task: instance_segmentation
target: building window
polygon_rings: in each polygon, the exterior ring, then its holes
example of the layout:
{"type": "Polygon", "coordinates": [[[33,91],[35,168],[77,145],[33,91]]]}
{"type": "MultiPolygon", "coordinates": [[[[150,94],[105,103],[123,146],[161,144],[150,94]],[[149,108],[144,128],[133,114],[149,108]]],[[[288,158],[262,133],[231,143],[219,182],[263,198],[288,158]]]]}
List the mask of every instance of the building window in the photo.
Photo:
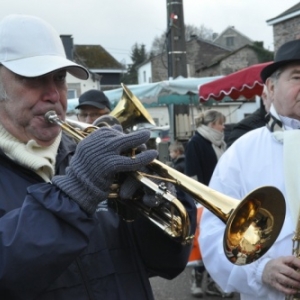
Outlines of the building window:
{"type": "Polygon", "coordinates": [[[231,47],[229,46],[234,46],[234,37],[226,37],[226,46],[231,47]]]}
{"type": "Polygon", "coordinates": [[[67,98],[70,99],[77,98],[77,91],[74,89],[69,89],[68,92],[67,98]]]}
{"type": "Polygon", "coordinates": [[[146,79],[146,71],[143,71],[143,82],[147,82],[146,79]]]}

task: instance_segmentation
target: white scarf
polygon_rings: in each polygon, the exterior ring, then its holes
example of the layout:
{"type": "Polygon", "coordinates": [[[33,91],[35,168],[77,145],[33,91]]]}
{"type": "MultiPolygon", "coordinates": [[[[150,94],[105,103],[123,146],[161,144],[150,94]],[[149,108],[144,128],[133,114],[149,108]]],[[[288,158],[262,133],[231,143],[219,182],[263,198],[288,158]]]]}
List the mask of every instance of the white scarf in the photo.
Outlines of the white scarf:
{"type": "Polygon", "coordinates": [[[226,145],[224,139],[224,133],[220,131],[214,129],[210,127],[205,125],[201,125],[201,126],[197,128],[197,132],[212,143],[212,146],[216,154],[218,160],[224,152],[226,148],[226,145]]]}
{"type": "Polygon", "coordinates": [[[14,161],[21,165],[30,169],[37,173],[40,176],[48,183],[54,175],[56,155],[57,151],[61,138],[61,133],[56,139],[53,144],[47,147],[43,147],[39,145],[33,140],[28,141],[27,144],[22,143],[5,130],[5,129],[0,123],[0,147],[4,153],[14,161]]]}
{"type": "Polygon", "coordinates": [[[294,223],[295,228],[297,227],[300,210],[300,186],[299,182],[300,172],[300,163],[297,159],[300,147],[300,130],[294,130],[288,126],[286,120],[291,121],[291,120],[283,117],[279,117],[273,105],[272,104],[270,112],[273,116],[284,123],[284,126],[275,128],[276,131],[272,132],[273,136],[278,142],[283,144],[283,159],[284,173],[287,201],[291,214],[292,220],[294,223]]]}

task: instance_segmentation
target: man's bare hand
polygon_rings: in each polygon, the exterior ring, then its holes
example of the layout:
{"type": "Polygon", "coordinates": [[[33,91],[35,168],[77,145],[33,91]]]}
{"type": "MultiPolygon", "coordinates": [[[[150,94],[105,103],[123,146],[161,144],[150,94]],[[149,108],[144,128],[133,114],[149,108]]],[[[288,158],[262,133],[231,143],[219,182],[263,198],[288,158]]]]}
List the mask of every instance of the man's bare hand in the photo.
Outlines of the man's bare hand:
{"type": "Polygon", "coordinates": [[[300,270],[300,259],[293,256],[288,256],[284,257],[280,257],[276,259],[272,259],[267,263],[263,272],[262,279],[264,283],[269,285],[281,292],[290,295],[294,294],[300,290],[300,274],[296,269],[300,270]]]}

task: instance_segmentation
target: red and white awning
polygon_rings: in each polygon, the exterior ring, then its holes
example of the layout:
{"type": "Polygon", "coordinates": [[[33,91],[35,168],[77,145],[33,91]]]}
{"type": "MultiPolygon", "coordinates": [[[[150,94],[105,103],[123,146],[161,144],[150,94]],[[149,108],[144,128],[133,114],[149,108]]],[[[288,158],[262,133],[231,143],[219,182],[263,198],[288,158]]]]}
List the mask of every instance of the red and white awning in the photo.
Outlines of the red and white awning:
{"type": "Polygon", "coordinates": [[[263,90],[263,82],[260,77],[260,73],[263,68],[272,63],[273,62],[265,62],[267,63],[256,64],[238,71],[230,74],[221,78],[202,85],[199,88],[199,96],[200,102],[204,102],[212,98],[216,100],[220,100],[227,96],[235,100],[242,96],[244,96],[247,100],[255,96],[260,96],[263,90]]]}

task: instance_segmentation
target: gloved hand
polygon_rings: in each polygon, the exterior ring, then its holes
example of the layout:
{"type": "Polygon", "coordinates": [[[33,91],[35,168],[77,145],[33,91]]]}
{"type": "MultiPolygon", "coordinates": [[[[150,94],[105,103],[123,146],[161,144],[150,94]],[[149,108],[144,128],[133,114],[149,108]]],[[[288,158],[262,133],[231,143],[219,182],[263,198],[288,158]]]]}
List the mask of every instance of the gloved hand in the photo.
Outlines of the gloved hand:
{"type": "Polygon", "coordinates": [[[146,130],[141,130],[127,134],[123,134],[121,126],[116,125],[111,128],[105,127],[100,128],[81,141],[78,145],[76,151],[64,176],[53,176],[52,183],[57,186],[81,206],[82,209],[89,213],[94,213],[99,202],[107,199],[110,187],[116,174],[120,172],[127,172],[139,170],[157,157],[157,150],[149,150],[136,154],[135,159],[121,154],[139,146],[147,141],[150,136],[150,131],[146,130]]]}
{"type": "MultiPolygon", "coordinates": [[[[159,205],[160,201],[158,200],[154,191],[139,181],[129,174],[121,186],[120,189],[119,195],[121,199],[129,199],[140,189],[143,193],[143,197],[142,199],[143,203],[149,207],[155,207],[159,205]]],[[[176,189],[174,185],[168,182],[166,182],[162,179],[151,178],[147,178],[152,181],[157,185],[161,184],[161,183],[165,185],[165,187],[170,193],[176,197],[176,189]]],[[[144,173],[153,175],[158,176],[160,175],[154,174],[147,167],[143,167],[143,168],[138,170],[144,173]]]]}

